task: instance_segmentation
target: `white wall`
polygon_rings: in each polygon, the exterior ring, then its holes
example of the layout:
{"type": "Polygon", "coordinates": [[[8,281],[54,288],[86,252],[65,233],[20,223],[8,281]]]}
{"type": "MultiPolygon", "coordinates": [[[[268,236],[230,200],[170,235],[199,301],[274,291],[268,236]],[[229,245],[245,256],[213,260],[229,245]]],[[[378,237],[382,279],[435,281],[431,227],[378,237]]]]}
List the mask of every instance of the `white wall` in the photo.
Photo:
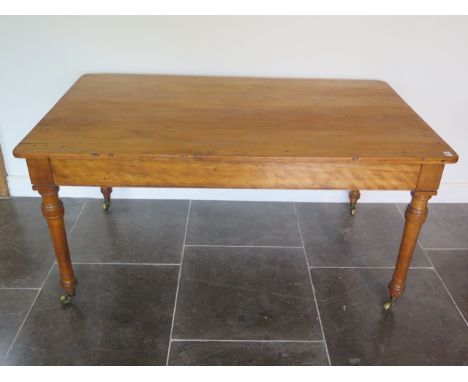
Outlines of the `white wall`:
{"type": "MultiPolygon", "coordinates": [[[[110,72],[309,77],[380,79],[387,81],[462,157],[457,165],[447,165],[437,202],[468,202],[468,17],[352,17],[348,16],[314,17],[177,17],[0,17],[0,139],[5,159],[11,195],[34,195],[30,188],[25,161],[13,158],[11,152],[15,146],[45,114],[81,74],[88,72],[110,72]]],[[[346,199],[346,193],[339,191],[309,191],[126,189],[114,191],[114,197],[209,198],[216,199],[341,201],[346,199]]],[[[409,196],[407,192],[365,192],[362,201],[407,201],[409,196]]],[[[99,196],[95,189],[63,187],[61,196],[99,196]]]]}

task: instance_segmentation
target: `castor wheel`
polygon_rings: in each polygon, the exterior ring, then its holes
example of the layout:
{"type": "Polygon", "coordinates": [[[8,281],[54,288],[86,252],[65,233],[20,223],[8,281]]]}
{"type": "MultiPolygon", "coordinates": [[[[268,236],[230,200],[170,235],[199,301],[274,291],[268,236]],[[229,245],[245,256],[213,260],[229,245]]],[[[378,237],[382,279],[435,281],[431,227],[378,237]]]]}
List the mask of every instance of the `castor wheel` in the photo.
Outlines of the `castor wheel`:
{"type": "Polygon", "coordinates": [[[394,298],[390,298],[384,303],[383,307],[384,311],[389,311],[396,301],[396,299],[394,298]]]}
{"type": "Polygon", "coordinates": [[[68,294],[65,294],[60,297],[60,301],[62,304],[63,305],[69,305],[71,303],[72,299],[72,295],[68,294]]]}
{"type": "Polygon", "coordinates": [[[100,189],[103,196],[104,203],[102,204],[103,211],[108,211],[110,207],[111,197],[112,189],[113,188],[109,187],[102,186],[100,189]]]}
{"type": "Polygon", "coordinates": [[[356,209],[357,201],[358,201],[360,197],[360,193],[359,190],[351,190],[349,193],[349,200],[350,212],[350,216],[354,216],[356,213],[356,209]]]}
{"type": "Polygon", "coordinates": [[[102,206],[103,210],[104,211],[108,211],[110,207],[110,201],[105,201],[107,202],[104,202],[102,206]]]}

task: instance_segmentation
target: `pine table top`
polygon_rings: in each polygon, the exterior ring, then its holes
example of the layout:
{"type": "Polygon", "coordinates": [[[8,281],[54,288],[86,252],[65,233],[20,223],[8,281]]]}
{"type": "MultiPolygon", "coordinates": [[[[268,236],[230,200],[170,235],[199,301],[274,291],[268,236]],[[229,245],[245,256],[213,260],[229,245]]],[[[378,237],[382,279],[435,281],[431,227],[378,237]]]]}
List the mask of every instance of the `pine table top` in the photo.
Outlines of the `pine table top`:
{"type": "Polygon", "coordinates": [[[36,158],[40,157],[86,159],[112,158],[197,159],[204,160],[340,162],[351,161],[393,163],[449,163],[457,161],[458,156],[385,82],[367,80],[285,79],[114,74],[88,74],[81,77],[14,150],[14,156],[24,158],[36,158]]]}

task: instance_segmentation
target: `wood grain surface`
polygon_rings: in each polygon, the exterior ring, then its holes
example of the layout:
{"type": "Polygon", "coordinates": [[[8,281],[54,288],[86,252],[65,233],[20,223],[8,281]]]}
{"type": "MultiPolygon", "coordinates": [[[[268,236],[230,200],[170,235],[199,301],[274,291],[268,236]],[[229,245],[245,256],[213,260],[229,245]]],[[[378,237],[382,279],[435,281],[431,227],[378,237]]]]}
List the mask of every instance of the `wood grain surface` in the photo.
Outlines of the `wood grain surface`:
{"type": "Polygon", "coordinates": [[[386,83],[379,81],[354,80],[279,79],[141,75],[91,74],[82,76],[52,109],[14,150],[14,156],[26,158],[48,157],[62,158],[147,158],[261,161],[265,160],[315,162],[442,163],[457,162],[457,155],[386,83]]]}
{"type": "Polygon", "coordinates": [[[55,184],[64,185],[89,186],[111,185],[115,187],[133,186],[148,187],[172,187],[282,189],[343,189],[408,190],[416,188],[421,166],[417,164],[391,164],[323,163],[245,162],[218,162],[195,160],[127,160],[111,159],[105,160],[51,159],[50,164],[55,184]]]}

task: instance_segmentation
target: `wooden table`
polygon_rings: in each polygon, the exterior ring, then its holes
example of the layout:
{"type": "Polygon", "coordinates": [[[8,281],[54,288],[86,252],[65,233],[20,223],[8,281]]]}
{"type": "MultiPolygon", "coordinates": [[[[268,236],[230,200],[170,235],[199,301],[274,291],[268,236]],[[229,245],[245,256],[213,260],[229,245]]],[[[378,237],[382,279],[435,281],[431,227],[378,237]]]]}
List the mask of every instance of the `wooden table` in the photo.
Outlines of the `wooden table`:
{"type": "Polygon", "coordinates": [[[59,186],[100,186],[105,198],[105,209],[109,208],[111,187],[121,186],[142,187],[186,187],[296,189],[350,189],[351,212],[354,213],[360,190],[410,190],[412,197],[405,214],[406,220],[394,274],[389,286],[390,297],[384,306],[387,310],[403,291],[410,262],[420,229],[428,214],[427,202],[437,191],[445,164],[457,162],[457,155],[385,82],[356,80],[279,79],[136,75],[90,74],[82,76],[14,150],[15,157],[26,158],[33,189],[42,195],[42,212],[48,224],[61,274],[61,284],[66,292],[61,301],[68,303],[75,292],[76,280],[71,263],[63,217],[64,209],[58,195],[59,186]]]}

